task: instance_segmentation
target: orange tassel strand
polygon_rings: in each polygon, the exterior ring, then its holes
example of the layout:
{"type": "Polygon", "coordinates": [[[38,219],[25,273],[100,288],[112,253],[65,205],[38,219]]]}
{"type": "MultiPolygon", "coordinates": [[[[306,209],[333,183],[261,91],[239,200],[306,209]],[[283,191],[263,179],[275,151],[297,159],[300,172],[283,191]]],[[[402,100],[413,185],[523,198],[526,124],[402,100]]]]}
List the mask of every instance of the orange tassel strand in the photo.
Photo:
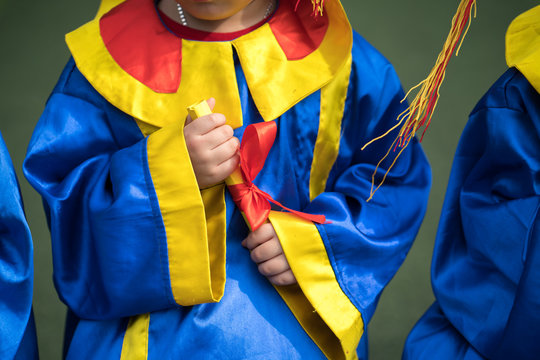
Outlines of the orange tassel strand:
{"type": "Polygon", "coordinates": [[[372,143],[384,137],[397,128],[401,127],[399,133],[387,152],[379,162],[372,176],[372,183],[370,195],[367,201],[371,200],[374,194],[384,182],[388,173],[392,168],[403,151],[422,126],[424,126],[420,140],[421,142],[430,123],[439,98],[439,91],[445,76],[446,68],[454,50],[457,56],[464,38],[469,28],[471,21],[471,14],[476,18],[476,0],[461,0],[460,4],[457,11],[452,20],[451,30],[439,55],[435,64],[427,78],[409,90],[405,97],[402,101],[405,101],[411,92],[420,87],[420,89],[406,110],[397,117],[398,123],[384,134],[372,140],[365,145],[362,150],[372,143]],[[375,176],[378,169],[382,162],[389,156],[390,152],[395,152],[397,148],[401,148],[382,179],[375,189],[375,176]]]}

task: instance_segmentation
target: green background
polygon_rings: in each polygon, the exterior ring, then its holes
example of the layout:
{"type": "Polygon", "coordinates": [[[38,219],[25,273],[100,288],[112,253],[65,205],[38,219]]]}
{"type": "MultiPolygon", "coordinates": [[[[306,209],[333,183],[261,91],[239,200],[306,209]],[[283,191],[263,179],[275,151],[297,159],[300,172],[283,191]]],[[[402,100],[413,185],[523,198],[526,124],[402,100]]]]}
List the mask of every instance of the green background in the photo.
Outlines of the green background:
{"type": "MultiPolygon", "coordinates": [[[[50,240],[39,196],[30,187],[22,175],[21,166],[29,139],[47,98],[69,56],[64,41],[64,34],[91,19],[97,10],[99,0],[12,1],[0,0],[0,128],[12,157],[21,185],[28,221],[34,237],[35,260],[34,308],[37,326],[41,360],[60,359],[65,308],[56,295],[53,284],[50,240]]],[[[423,144],[433,169],[433,185],[427,214],[419,234],[404,264],[384,292],[377,310],[369,326],[370,359],[399,359],[406,336],[419,317],[433,301],[429,273],[434,239],[452,159],[460,134],[474,105],[489,87],[506,69],[504,57],[504,37],[507,26],[515,16],[539,2],[531,0],[479,0],[477,16],[462,47],[460,56],[451,60],[434,119],[423,144]]],[[[449,30],[450,22],[459,1],[427,0],[406,1],[388,0],[342,0],[353,27],[385,55],[394,65],[406,90],[424,78],[432,67],[449,30]]]]}

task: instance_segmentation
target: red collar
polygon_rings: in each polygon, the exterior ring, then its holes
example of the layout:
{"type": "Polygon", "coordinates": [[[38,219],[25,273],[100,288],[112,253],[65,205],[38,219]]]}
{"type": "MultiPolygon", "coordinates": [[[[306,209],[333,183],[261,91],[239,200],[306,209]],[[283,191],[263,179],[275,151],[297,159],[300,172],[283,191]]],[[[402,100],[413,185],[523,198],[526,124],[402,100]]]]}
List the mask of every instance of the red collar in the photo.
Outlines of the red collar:
{"type": "MultiPolygon", "coordinates": [[[[155,8],[154,0],[127,0],[114,8],[100,19],[100,33],[107,50],[120,67],[136,79],[156,92],[163,93],[173,93],[177,91],[181,80],[182,38],[187,38],[185,33],[173,34],[163,24],[155,8]]],[[[296,0],[280,0],[278,8],[268,23],[276,39],[288,60],[299,60],[309,55],[319,47],[326,33],[329,24],[326,16],[316,18],[312,17],[312,7],[310,3],[302,0],[295,12],[296,0]]],[[[248,33],[257,31],[263,24],[256,24],[254,28],[246,29],[248,33]]],[[[207,33],[211,38],[232,35],[207,33]]],[[[218,41],[231,41],[231,39],[219,39],[218,41]]],[[[216,41],[207,38],[203,41],[216,41]]],[[[166,23],[174,32],[173,27],[166,23]]],[[[243,32],[240,36],[247,34],[243,32]]]]}

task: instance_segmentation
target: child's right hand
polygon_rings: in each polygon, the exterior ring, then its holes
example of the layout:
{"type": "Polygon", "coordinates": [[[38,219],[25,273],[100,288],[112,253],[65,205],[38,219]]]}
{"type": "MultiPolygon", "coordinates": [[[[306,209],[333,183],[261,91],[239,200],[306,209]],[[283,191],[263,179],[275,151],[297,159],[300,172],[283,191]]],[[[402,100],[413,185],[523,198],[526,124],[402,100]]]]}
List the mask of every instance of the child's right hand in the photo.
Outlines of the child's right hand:
{"type": "MultiPolygon", "coordinates": [[[[194,171],[200,190],[214,185],[224,180],[235,170],[239,162],[238,148],[239,150],[239,140],[234,135],[232,127],[226,124],[226,120],[224,114],[215,113],[192,120],[188,114],[184,131],[184,137],[194,171]]],[[[212,98],[207,101],[212,110],[215,105],[215,100],[212,98]]]]}

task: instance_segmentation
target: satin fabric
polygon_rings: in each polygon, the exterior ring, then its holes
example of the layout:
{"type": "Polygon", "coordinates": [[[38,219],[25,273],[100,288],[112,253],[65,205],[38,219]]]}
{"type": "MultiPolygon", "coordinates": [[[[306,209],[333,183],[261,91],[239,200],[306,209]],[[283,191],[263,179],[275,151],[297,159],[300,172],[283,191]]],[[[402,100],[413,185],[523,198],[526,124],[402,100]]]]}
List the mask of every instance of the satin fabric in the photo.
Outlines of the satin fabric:
{"type": "Polygon", "coordinates": [[[474,109],[460,141],[455,157],[437,236],[432,267],[432,284],[437,301],[416,325],[407,339],[403,359],[537,359],[540,353],[540,246],[539,209],[540,203],[540,95],[519,71],[512,67],[495,83],[474,109]]]}
{"type": "Polygon", "coordinates": [[[263,122],[252,124],[246,128],[239,151],[240,159],[240,170],[243,182],[236,184],[228,185],[228,189],[231,194],[233,200],[239,209],[245,214],[246,220],[252,230],[258,229],[268,218],[272,204],[284,210],[292,213],[300,218],[322,224],[326,221],[324,215],[316,215],[299,212],[293,209],[286,208],[281,204],[273,199],[266,193],[257,188],[253,181],[263,167],[268,153],[274,142],[277,130],[276,122],[263,122]]]}
{"type": "Polygon", "coordinates": [[[37,359],[38,355],[34,321],[32,311],[33,279],[33,248],[31,236],[26,220],[18,183],[11,159],[3,139],[0,133],[0,190],[0,242],[0,359],[37,359]]]}
{"type": "MultiPolygon", "coordinates": [[[[249,234],[244,220],[227,191],[227,276],[224,295],[220,302],[183,307],[174,303],[167,269],[166,236],[150,175],[145,151],[146,141],[132,118],[115,108],[97,93],[70,60],[37,125],[23,167],[28,180],[43,196],[51,227],[55,282],[59,295],[75,316],[69,327],[67,359],[119,359],[129,316],[150,312],[148,359],[175,358],[213,359],[316,359],[325,357],[301,327],[271,284],[261,275],[240,242],[249,234]]],[[[353,64],[343,120],[339,154],[330,174],[325,191],[311,202],[309,191],[310,168],[318,129],[320,91],[316,91],[276,119],[278,134],[264,166],[253,183],[289,208],[325,215],[332,223],[318,226],[340,286],[361,313],[366,325],[371,317],[381,291],[402,262],[420,225],[426,206],[431,172],[419,144],[414,141],[388,176],[385,185],[371,202],[366,203],[371,185],[371,175],[381,155],[390,145],[383,140],[361,153],[361,146],[390,127],[403,110],[401,86],[390,64],[360,36],[354,35],[353,64]]],[[[241,139],[246,125],[263,121],[252,99],[239,60],[235,58],[236,77],[245,125],[235,130],[235,135],[241,139]]],[[[364,339],[359,348],[359,358],[368,358],[364,339]]],[[[387,164],[379,170],[383,176],[387,164]]]]}
{"type": "MultiPolygon", "coordinates": [[[[233,51],[237,53],[259,112],[266,121],[274,120],[302,99],[321,88],[332,80],[347,59],[352,45],[352,30],[339,0],[328,1],[325,5],[325,15],[332,19],[320,44],[308,35],[317,34],[317,22],[310,21],[308,29],[296,15],[273,17],[269,22],[251,32],[229,42],[204,42],[182,39],[182,59],[169,56],[168,51],[174,48],[176,40],[165,31],[151,0],[108,0],[103,2],[97,18],[66,35],[66,41],[78,68],[95,88],[116,107],[152,126],[162,127],[185,118],[187,107],[200,100],[215,97],[217,101],[214,111],[225,114],[233,129],[242,125],[242,112],[234,74],[233,51]],[[148,74],[147,79],[164,80],[170,75],[160,76],[153,64],[166,60],[176,60],[166,66],[172,69],[181,65],[181,81],[177,91],[173,93],[158,93],[131,75],[134,69],[139,69],[148,74]],[[289,61],[280,43],[291,45],[296,49],[306,46],[305,58],[289,61]],[[126,52],[133,54],[132,48],[140,48],[142,53],[125,59],[131,61],[121,64],[116,62],[113,55],[126,52]],[[107,15],[108,21],[101,22],[101,13],[118,2],[126,2],[107,15]],[[301,22],[295,26],[274,23],[278,20],[301,22]],[[104,43],[104,38],[124,40],[104,43]],[[283,27],[277,36],[274,32],[279,24],[283,27]],[[109,27],[104,25],[118,23],[126,25],[109,27]],[[147,21],[138,21],[137,17],[145,17],[147,21]],[[153,61],[147,61],[151,53],[153,61]],[[161,43],[164,47],[154,47],[161,43]]],[[[295,13],[293,0],[282,0],[276,14],[282,11],[295,13]]],[[[302,2],[297,10],[303,12],[305,6],[312,10],[310,2],[302,2]]]]}

